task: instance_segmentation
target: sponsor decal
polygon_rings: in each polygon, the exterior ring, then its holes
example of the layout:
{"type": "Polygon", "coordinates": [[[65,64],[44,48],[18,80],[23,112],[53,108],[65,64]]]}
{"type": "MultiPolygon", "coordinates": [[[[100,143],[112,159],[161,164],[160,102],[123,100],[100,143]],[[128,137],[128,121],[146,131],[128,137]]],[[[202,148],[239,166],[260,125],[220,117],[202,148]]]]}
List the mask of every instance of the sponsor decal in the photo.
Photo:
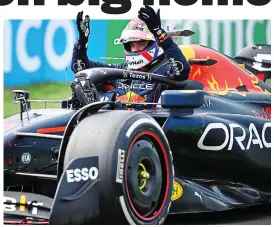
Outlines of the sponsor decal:
{"type": "Polygon", "coordinates": [[[124,79],[128,78],[128,72],[127,71],[123,71],[123,78],[126,78],[124,79]]]}
{"type": "Polygon", "coordinates": [[[43,202],[33,201],[27,201],[27,199],[26,195],[22,195],[21,194],[20,199],[18,202],[15,198],[11,197],[8,197],[4,196],[4,212],[13,212],[18,211],[18,207],[20,212],[24,212],[26,209],[26,205],[28,204],[32,204],[34,206],[29,209],[26,210],[33,215],[37,215],[38,211],[38,206],[43,206],[43,202]],[[20,203],[20,206],[16,205],[16,204],[20,203]]]}
{"type": "Polygon", "coordinates": [[[129,72],[124,71],[123,74],[123,78],[135,79],[138,80],[138,79],[143,80],[151,81],[152,79],[151,75],[147,74],[140,74],[129,72]]]}
{"type": "Polygon", "coordinates": [[[202,191],[200,195],[199,193],[195,191],[194,196],[196,196],[202,201],[200,202],[204,202],[202,200],[202,191]]]}
{"type": "Polygon", "coordinates": [[[262,113],[258,113],[256,110],[252,110],[253,113],[255,117],[267,119],[271,119],[271,107],[262,107],[262,109],[261,107],[262,113]]]}
{"type": "Polygon", "coordinates": [[[106,74],[107,74],[106,70],[98,68],[94,68],[93,70],[100,72],[105,75],[106,74]]]}
{"type": "Polygon", "coordinates": [[[23,164],[29,164],[31,160],[31,156],[30,153],[23,153],[21,157],[21,160],[23,164]]]}
{"type": "Polygon", "coordinates": [[[172,68],[173,69],[176,76],[179,76],[184,67],[183,68],[183,64],[181,62],[177,61],[173,58],[170,58],[170,60],[172,68]]]}
{"type": "Polygon", "coordinates": [[[204,100],[204,104],[200,107],[206,108],[204,107],[213,107],[214,106],[213,103],[212,103],[210,98],[206,98],[205,96],[204,100]]]}
{"type": "Polygon", "coordinates": [[[158,29],[154,29],[156,30],[156,35],[159,37],[157,37],[160,43],[163,43],[168,37],[167,33],[162,30],[157,28],[158,29]]]}
{"type": "Polygon", "coordinates": [[[74,71],[78,72],[83,70],[85,68],[85,64],[83,63],[81,59],[77,60],[77,62],[73,64],[73,67],[74,71]]]}
{"type": "Polygon", "coordinates": [[[221,123],[212,123],[208,124],[197,144],[198,148],[202,149],[200,150],[205,150],[218,151],[223,150],[228,144],[227,150],[232,150],[233,146],[234,148],[235,141],[241,149],[242,150],[249,150],[252,145],[255,146],[260,149],[267,148],[271,148],[271,141],[266,141],[265,134],[266,136],[266,130],[267,128],[271,128],[271,124],[272,123],[269,122],[265,123],[261,132],[259,133],[254,123],[251,123],[248,128],[249,134],[248,139],[246,135],[247,134],[246,130],[240,125],[233,123],[229,124],[228,127],[225,124],[221,123]],[[204,142],[205,139],[209,133],[215,130],[218,130],[218,134],[220,129],[225,133],[225,135],[221,144],[217,145],[205,145],[204,142]],[[234,129],[238,128],[241,129],[242,133],[243,134],[235,136],[234,129]],[[248,145],[244,146],[243,142],[246,141],[248,145]]]}
{"type": "Polygon", "coordinates": [[[163,43],[168,37],[167,33],[164,33],[159,36],[160,43],[163,43]]]}
{"type": "Polygon", "coordinates": [[[171,200],[174,201],[178,199],[182,196],[183,192],[183,189],[181,185],[175,181],[174,182],[173,187],[172,196],[171,200]]]}
{"type": "Polygon", "coordinates": [[[133,102],[144,103],[146,101],[147,97],[147,95],[141,96],[132,91],[130,91],[125,94],[126,95],[121,95],[117,94],[115,103],[119,102],[124,103],[129,102],[133,102]]]}
{"type": "Polygon", "coordinates": [[[108,73],[104,70],[100,70],[102,74],[106,75],[104,74],[108,73]]]}
{"type": "Polygon", "coordinates": [[[116,174],[116,181],[117,183],[121,183],[122,185],[123,179],[124,166],[125,158],[125,151],[120,149],[118,151],[117,171],[116,174]]]}
{"type": "Polygon", "coordinates": [[[163,225],[166,217],[165,215],[159,222],[158,224],[161,225],[163,225]]]}
{"type": "Polygon", "coordinates": [[[67,180],[68,183],[78,182],[90,180],[94,180],[98,178],[99,172],[97,167],[93,167],[89,168],[84,168],[80,169],[78,168],[76,169],[66,170],[67,180]]]}
{"type": "Polygon", "coordinates": [[[144,63],[143,59],[141,59],[137,61],[131,61],[127,60],[127,64],[130,65],[138,65],[144,63]]]}
{"type": "Polygon", "coordinates": [[[160,28],[156,33],[158,36],[162,34],[162,32],[163,32],[160,28]]]}
{"type": "Polygon", "coordinates": [[[109,101],[109,98],[106,96],[104,96],[100,98],[100,101],[109,101]]]}
{"type": "Polygon", "coordinates": [[[153,50],[149,50],[148,52],[150,55],[154,55],[155,51],[155,49],[151,49],[153,50]]]}
{"type": "Polygon", "coordinates": [[[130,85],[120,82],[118,84],[118,89],[124,89],[128,90],[129,89],[144,90],[153,90],[153,84],[145,84],[147,83],[139,84],[130,84],[130,85]]]}

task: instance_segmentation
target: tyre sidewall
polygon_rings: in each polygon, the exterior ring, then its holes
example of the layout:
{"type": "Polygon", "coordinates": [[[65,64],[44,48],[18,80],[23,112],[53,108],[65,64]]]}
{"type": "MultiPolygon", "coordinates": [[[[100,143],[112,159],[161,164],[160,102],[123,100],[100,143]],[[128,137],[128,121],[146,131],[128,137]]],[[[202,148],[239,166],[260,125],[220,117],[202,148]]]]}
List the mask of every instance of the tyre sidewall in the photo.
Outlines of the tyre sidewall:
{"type": "Polygon", "coordinates": [[[168,142],[161,128],[155,120],[151,117],[145,114],[140,114],[134,116],[127,121],[124,125],[116,142],[115,151],[113,155],[114,164],[112,169],[113,171],[113,178],[112,176],[113,187],[115,190],[116,198],[118,198],[122,209],[122,212],[130,224],[162,224],[166,218],[170,208],[173,185],[174,174],[173,161],[172,156],[168,142]],[[158,137],[161,142],[163,147],[166,154],[166,158],[164,162],[168,165],[168,170],[162,170],[164,171],[168,171],[169,181],[169,188],[165,191],[168,191],[166,201],[162,209],[162,210],[156,218],[150,221],[142,220],[136,216],[130,206],[129,201],[127,198],[125,178],[125,167],[127,158],[129,154],[128,150],[131,143],[139,134],[144,132],[148,132],[153,134],[158,137]],[[121,181],[117,182],[117,177],[120,173],[116,173],[121,169],[119,167],[121,166],[120,161],[119,150],[125,151],[124,156],[124,162],[122,182],[121,181]],[[122,198],[124,202],[120,202],[122,198]]]}

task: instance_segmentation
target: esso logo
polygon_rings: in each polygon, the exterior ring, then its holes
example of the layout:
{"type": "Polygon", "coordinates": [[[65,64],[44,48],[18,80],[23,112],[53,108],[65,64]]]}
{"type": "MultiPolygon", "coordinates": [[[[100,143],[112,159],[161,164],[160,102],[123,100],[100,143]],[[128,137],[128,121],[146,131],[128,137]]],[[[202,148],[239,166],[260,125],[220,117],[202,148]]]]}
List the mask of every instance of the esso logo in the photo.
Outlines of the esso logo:
{"type": "Polygon", "coordinates": [[[97,167],[91,167],[90,169],[86,168],[79,169],[79,168],[71,170],[66,170],[67,180],[68,183],[79,182],[81,181],[94,180],[98,178],[99,172],[97,167]]]}

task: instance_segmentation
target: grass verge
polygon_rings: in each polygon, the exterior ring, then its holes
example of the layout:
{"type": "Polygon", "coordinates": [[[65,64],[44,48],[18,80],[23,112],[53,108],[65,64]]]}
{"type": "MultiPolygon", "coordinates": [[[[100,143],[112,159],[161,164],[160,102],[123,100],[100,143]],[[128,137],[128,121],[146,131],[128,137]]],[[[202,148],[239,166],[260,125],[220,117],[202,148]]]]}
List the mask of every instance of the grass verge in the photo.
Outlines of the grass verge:
{"type": "MultiPolygon", "coordinates": [[[[37,100],[61,100],[66,99],[71,96],[71,90],[69,84],[61,83],[48,83],[44,84],[37,84],[26,86],[22,86],[11,88],[4,88],[4,118],[19,113],[20,109],[19,105],[12,102],[13,94],[12,95],[12,90],[18,89],[19,90],[26,90],[30,92],[30,99],[37,100]]],[[[45,104],[43,103],[32,103],[31,106],[34,110],[35,109],[45,108],[45,104]]],[[[56,103],[47,103],[47,108],[60,108],[60,104],[56,103]]]]}

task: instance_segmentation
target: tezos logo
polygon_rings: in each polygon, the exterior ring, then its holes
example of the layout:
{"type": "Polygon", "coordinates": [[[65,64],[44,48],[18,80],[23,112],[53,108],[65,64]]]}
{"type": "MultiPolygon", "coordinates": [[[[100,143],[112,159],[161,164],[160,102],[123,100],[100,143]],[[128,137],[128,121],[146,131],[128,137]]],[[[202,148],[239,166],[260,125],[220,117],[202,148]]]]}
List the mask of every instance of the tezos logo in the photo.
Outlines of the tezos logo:
{"type": "Polygon", "coordinates": [[[132,73],[130,73],[129,76],[129,78],[136,79],[144,79],[145,81],[146,77],[145,75],[144,75],[132,73]]]}
{"type": "Polygon", "coordinates": [[[127,71],[123,71],[123,78],[127,78],[128,76],[128,72],[127,71]]]}
{"type": "Polygon", "coordinates": [[[147,74],[138,74],[130,72],[128,72],[124,71],[123,74],[123,78],[127,79],[125,78],[127,78],[139,80],[144,80],[151,81],[152,79],[151,75],[147,74]]]}
{"type": "Polygon", "coordinates": [[[78,169],[79,168],[72,170],[66,170],[67,180],[68,183],[78,182],[82,181],[93,180],[97,179],[99,174],[98,168],[94,167],[89,168],[91,169],[86,168],[78,169]]]}

